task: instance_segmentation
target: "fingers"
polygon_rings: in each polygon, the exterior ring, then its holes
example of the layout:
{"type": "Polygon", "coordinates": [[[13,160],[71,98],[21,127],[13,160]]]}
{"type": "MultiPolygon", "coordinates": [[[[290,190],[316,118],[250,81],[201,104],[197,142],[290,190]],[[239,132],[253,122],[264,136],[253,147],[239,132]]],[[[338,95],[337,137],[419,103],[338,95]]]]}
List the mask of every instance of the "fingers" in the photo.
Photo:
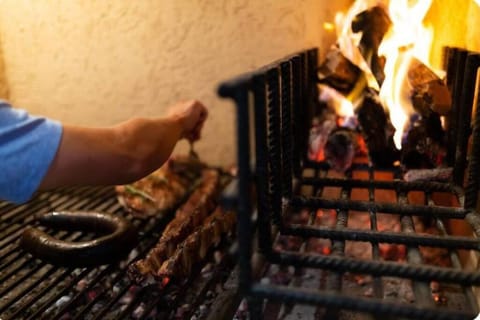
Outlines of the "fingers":
{"type": "Polygon", "coordinates": [[[193,128],[186,136],[187,139],[192,142],[199,140],[201,136],[201,132],[203,128],[205,122],[208,116],[208,112],[206,108],[202,105],[202,107],[199,113],[194,126],[193,128]]]}
{"type": "Polygon", "coordinates": [[[195,100],[191,100],[176,105],[170,110],[169,114],[175,118],[179,119],[182,125],[183,131],[182,137],[187,139],[192,142],[200,139],[201,132],[204,124],[208,116],[208,109],[200,102],[195,100]]]}

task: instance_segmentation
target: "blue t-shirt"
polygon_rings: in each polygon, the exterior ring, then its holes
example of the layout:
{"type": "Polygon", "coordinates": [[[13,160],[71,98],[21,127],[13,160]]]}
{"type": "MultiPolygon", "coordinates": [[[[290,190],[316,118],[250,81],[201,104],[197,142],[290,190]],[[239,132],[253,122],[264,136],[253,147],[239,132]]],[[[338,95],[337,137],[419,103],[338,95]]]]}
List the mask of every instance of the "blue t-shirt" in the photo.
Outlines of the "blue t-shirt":
{"type": "Polygon", "coordinates": [[[39,186],[55,156],[62,136],[62,126],[59,122],[44,118],[29,115],[26,111],[12,108],[8,103],[0,100],[0,199],[16,203],[21,203],[30,199],[39,186]]]}

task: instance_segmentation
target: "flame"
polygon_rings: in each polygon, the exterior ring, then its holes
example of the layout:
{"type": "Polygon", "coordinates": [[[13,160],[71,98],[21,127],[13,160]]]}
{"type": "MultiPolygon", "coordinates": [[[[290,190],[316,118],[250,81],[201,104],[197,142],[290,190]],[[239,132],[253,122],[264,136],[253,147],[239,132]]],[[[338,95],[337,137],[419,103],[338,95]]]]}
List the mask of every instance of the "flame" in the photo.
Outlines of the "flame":
{"type": "Polygon", "coordinates": [[[402,137],[405,125],[407,121],[414,111],[410,98],[411,88],[407,80],[407,75],[410,62],[414,56],[415,57],[429,67],[430,48],[432,44],[433,32],[433,27],[424,25],[423,20],[431,5],[432,0],[396,0],[390,2],[388,9],[392,25],[389,32],[385,36],[379,49],[379,55],[386,56],[386,64],[384,69],[385,79],[380,90],[380,99],[389,111],[391,121],[396,130],[394,137],[394,141],[399,150],[401,147],[402,137]]]}
{"type": "Polygon", "coordinates": [[[354,33],[351,28],[352,21],[358,14],[379,2],[378,0],[356,0],[346,14],[340,12],[336,14],[335,19],[337,34],[337,44],[342,54],[363,71],[365,77],[368,85],[372,88],[379,90],[378,84],[370,68],[361,53],[358,47],[361,37],[361,33],[354,33]]]}

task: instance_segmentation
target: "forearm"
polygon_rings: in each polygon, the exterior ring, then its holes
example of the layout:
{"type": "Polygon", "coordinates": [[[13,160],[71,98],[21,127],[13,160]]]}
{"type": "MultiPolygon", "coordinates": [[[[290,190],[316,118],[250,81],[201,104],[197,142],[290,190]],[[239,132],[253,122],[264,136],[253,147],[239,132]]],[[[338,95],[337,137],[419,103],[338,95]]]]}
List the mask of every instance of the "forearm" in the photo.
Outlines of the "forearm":
{"type": "Polygon", "coordinates": [[[162,165],[168,158],[182,134],[182,127],[177,118],[159,118],[157,119],[134,119],[110,128],[88,128],[72,126],[65,126],[61,142],[56,156],[46,176],[42,182],[40,189],[47,189],[61,186],[84,185],[104,185],[128,183],[141,178],[162,165]]]}

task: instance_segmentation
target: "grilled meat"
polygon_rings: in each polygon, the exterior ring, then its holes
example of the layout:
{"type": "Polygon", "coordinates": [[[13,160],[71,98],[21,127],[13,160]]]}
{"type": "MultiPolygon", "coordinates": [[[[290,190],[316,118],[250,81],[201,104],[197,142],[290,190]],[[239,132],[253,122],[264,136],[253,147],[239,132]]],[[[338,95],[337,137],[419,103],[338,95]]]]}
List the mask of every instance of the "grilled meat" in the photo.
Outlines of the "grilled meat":
{"type": "Polygon", "coordinates": [[[190,186],[199,178],[201,171],[205,166],[197,158],[191,157],[178,156],[169,160],[164,166],[146,177],[128,185],[117,186],[116,189],[119,202],[133,214],[138,217],[148,217],[169,209],[175,207],[187,193],[190,186]]]}
{"type": "Polygon", "coordinates": [[[31,227],[25,229],[20,239],[20,246],[25,250],[35,256],[50,263],[57,265],[77,267],[94,266],[113,262],[127,255],[131,248],[135,245],[137,236],[136,231],[132,224],[124,218],[107,213],[93,212],[83,212],[54,212],[41,216],[39,219],[42,224],[50,227],[65,230],[87,230],[93,232],[104,234],[104,235],[94,240],[74,242],[57,239],[46,233],[38,229],[31,227]]]}
{"type": "Polygon", "coordinates": [[[145,258],[136,262],[130,266],[129,272],[132,278],[138,281],[148,275],[155,275],[165,260],[173,254],[177,248],[177,245],[189,236],[198,226],[202,225],[203,222],[216,206],[216,200],[218,197],[220,178],[218,171],[211,169],[207,169],[202,171],[202,182],[193,192],[185,203],[177,210],[174,218],[166,227],[156,246],[149,252],[145,258]]]}
{"type": "Polygon", "coordinates": [[[223,235],[232,231],[236,218],[235,214],[231,212],[226,213],[218,206],[214,213],[206,219],[202,225],[193,233],[186,238],[182,243],[178,245],[176,250],[170,258],[163,262],[156,275],[157,277],[179,278],[188,276],[191,272],[195,264],[201,262],[206,256],[209,250],[219,244],[223,235]]]}

